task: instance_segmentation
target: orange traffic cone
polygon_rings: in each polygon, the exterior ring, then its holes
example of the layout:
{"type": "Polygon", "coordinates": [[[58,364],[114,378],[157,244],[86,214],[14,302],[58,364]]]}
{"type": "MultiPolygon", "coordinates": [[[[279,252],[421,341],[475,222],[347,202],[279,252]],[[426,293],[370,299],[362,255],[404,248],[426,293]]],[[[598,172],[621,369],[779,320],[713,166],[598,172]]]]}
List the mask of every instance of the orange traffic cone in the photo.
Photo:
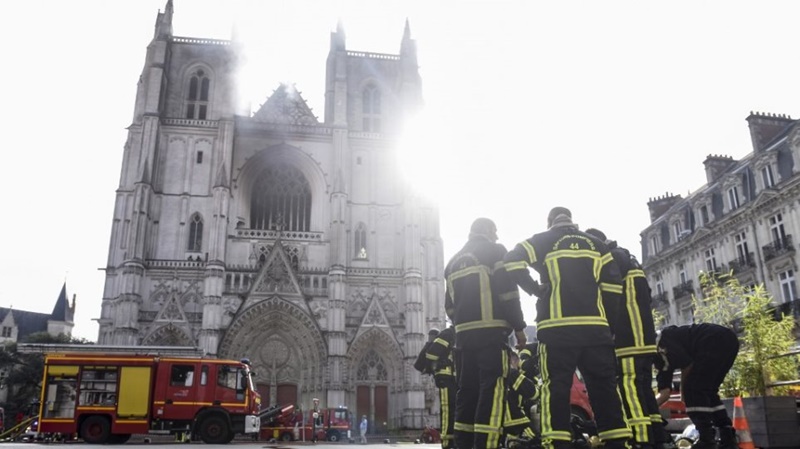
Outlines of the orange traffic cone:
{"type": "Polygon", "coordinates": [[[740,449],[755,449],[750,431],[748,422],[744,411],[741,397],[734,397],[733,421],[733,425],[735,429],[739,444],[738,445],[740,449]]]}

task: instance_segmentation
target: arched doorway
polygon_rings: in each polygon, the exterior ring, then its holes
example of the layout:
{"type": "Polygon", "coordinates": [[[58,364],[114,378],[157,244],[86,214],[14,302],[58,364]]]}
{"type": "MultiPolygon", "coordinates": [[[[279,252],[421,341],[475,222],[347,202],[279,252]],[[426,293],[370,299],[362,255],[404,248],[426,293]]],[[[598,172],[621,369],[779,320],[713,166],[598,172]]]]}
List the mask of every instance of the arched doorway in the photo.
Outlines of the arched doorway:
{"type": "Polygon", "coordinates": [[[397,391],[396,384],[403,382],[403,356],[398,343],[389,329],[375,326],[357,336],[348,353],[349,377],[352,381],[351,390],[354,396],[355,417],[359,421],[365,414],[369,421],[369,433],[382,433],[389,427],[397,427],[402,419],[400,410],[396,410],[397,403],[392,396],[392,391],[397,391]]]}

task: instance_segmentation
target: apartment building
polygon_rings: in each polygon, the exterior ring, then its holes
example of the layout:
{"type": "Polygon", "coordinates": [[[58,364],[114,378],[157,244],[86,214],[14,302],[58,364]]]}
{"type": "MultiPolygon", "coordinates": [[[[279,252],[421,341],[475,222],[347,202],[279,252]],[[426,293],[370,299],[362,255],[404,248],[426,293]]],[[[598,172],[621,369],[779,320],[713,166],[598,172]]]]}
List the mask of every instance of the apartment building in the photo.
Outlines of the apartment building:
{"type": "Polygon", "coordinates": [[[751,136],[753,151],[739,160],[723,155],[709,155],[704,162],[708,183],[685,197],[668,193],[648,201],[651,223],[641,234],[643,265],[653,292],[653,307],[665,316],[665,324],[685,324],[693,322],[692,294],[700,294],[699,278],[702,272],[732,273],[743,285],[763,284],[784,312],[796,314],[800,313],[797,289],[798,254],[796,242],[800,237],[800,122],[785,115],[751,112],[747,119],[751,136]]]}

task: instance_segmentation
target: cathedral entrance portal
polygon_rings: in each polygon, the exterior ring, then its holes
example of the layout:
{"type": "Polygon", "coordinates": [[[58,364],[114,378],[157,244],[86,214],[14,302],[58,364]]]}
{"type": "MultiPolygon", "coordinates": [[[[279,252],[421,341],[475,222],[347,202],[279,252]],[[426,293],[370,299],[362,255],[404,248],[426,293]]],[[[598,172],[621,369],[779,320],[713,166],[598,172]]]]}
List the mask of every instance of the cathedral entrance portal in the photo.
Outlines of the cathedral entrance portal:
{"type": "Polygon", "coordinates": [[[256,375],[255,381],[262,395],[263,407],[281,404],[302,404],[304,396],[323,396],[324,384],[323,373],[327,359],[327,348],[319,330],[311,316],[294,304],[277,296],[275,296],[257,303],[239,314],[232,322],[219,349],[220,356],[233,359],[248,358],[256,375]]]}

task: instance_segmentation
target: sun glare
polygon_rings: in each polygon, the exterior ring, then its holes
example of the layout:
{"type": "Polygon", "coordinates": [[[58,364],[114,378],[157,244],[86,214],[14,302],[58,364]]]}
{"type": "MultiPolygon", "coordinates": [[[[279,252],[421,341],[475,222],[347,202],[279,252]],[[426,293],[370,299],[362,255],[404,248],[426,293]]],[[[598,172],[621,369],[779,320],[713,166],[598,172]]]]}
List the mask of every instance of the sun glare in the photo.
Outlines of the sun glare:
{"type": "Polygon", "coordinates": [[[438,121],[429,114],[422,113],[408,119],[405,126],[399,142],[398,153],[398,160],[402,174],[412,189],[425,198],[438,203],[445,193],[445,187],[443,183],[446,178],[447,158],[451,154],[449,134],[445,126],[441,126],[442,121],[438,121]]]}

